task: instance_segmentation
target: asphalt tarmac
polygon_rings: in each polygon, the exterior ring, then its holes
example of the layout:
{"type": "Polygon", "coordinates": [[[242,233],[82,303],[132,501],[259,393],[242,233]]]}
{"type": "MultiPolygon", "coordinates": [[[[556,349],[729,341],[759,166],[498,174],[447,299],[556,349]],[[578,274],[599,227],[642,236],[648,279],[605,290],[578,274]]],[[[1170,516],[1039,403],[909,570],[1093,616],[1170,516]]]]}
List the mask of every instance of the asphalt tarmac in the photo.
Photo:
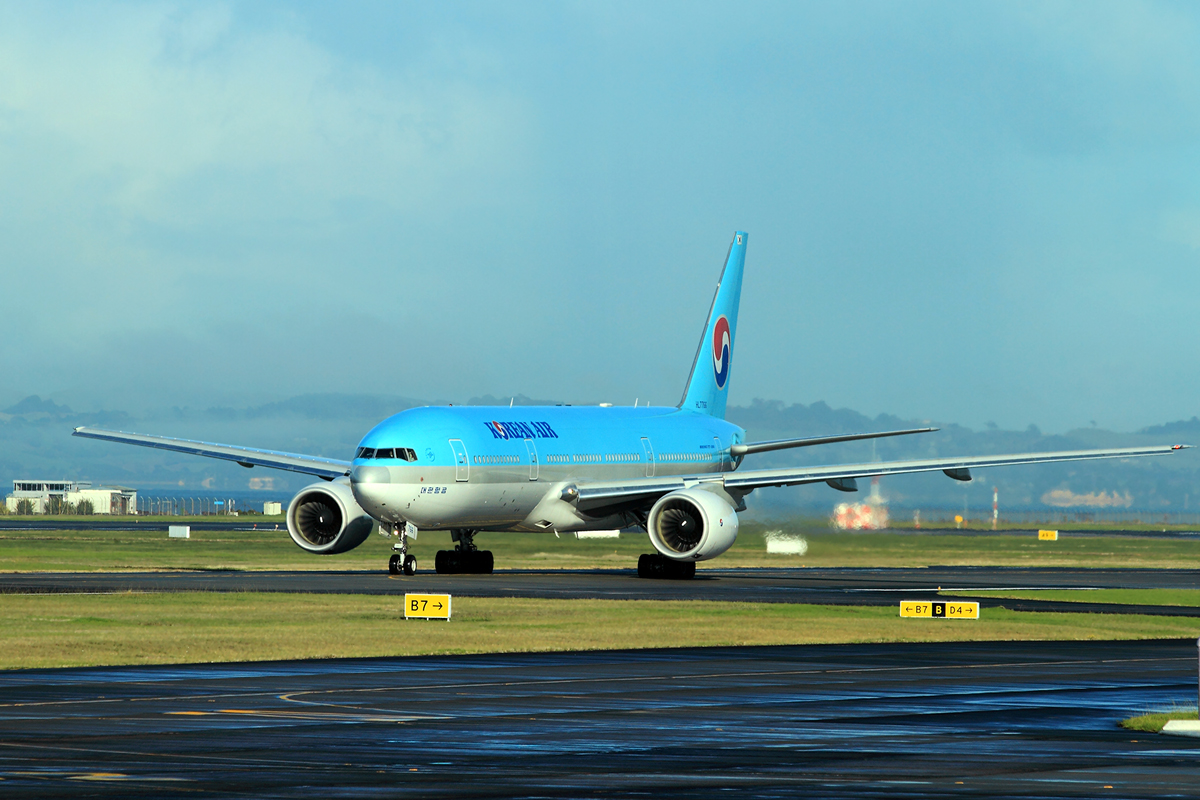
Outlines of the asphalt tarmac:
{"type": "Polygon", "coordinates": [[[1080,602],[975,597],[983,608],[998,607],[1024,611],[1068,611],[1086,613],[1125,613],[1200,617],[1200,607],[1100,603],[1087,601],[1088,590],[1103,588],[1200,588],[1200,570],[1016,568],[992,567],[931,567],[927,568],[829,568],[701,569],[693,581],[638,579],[635,570],[502,570],[490,575],[439,575],[428,570],[411,577],[393,576],[384,571],[196,571],[120,573],[0,573],[0,593],[234,591],[367,594],[442,593],[470,597],[515,597],[569,599],[693,600],[891,606],[903,599],[930,599],[941,590],[959,590],[967,598],[977,589],[1078,589],[1080,602]]]}
{"type": "MultiPolygon", "coordinates": [[[[566,798],[622,796],[685,797],[1195,797],[1200,740],[1123,731],[1117,720],[1152,709],[1195,702],[1197,653],[1195,641],[1029,642],[729,648],[343,660],[214,665],[13,671],[0,674],[0,792],[4,797],[329,796],[566,798]]],[[[418,634],[423,623],[399,622],[397,636],[418,634]]]]}

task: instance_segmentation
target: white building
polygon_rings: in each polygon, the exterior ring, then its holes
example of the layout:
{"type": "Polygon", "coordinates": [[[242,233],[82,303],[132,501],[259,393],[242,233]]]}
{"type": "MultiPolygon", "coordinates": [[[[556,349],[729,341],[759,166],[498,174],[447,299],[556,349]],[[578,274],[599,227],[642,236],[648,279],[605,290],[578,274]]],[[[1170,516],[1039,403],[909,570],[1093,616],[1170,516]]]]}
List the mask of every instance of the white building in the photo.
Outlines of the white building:
{"type": "Polygon", "coordinates": [[[15,513],[20,500],[31,500],[34,514],[47,513],[48,509],[55,505],[68,504],[76,508],[81,501],[90,502],[94,514],[137,514],[137,491],[131,488],[119,486],[105,486],[93,487],[90,482],[29,480],[14,480],[12,493],[7,496],[6,505],[9,513],[15,513]]]}

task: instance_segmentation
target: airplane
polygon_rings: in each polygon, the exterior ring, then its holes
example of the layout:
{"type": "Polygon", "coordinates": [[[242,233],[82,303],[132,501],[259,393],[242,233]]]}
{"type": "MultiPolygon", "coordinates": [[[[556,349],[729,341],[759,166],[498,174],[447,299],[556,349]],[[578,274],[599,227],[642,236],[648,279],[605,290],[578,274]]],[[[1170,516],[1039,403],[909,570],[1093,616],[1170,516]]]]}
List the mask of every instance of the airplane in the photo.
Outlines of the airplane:
{"type": "Polygon", "coordinates": [[[317,555],[341,554],[363,543],[374,529],[395,539],[388,569],[393,574],[415,575],[418,567],[408,542],[422,530],[449,530],[456,549],[436,553],[436,573],[492,573],[494,554],[476,547],[474,537],[485,530],[552,533],[634,528],[646,531],[655,552],[638,558],[638,576],[650,578],[692,578],[698,562],[718,557],[735,543],[746,496],[760,488],[824,482],[838,491],[856,491],[858,478],[939,471],[957,481],[971,481],[970,469],[1026,464],[1167,455],[1189,447],[1175,445],[765,469],[740,469],[745,459],[758,453],[841,442],[917,434],[937,430],[929,428],[746,442],[744,429],[725,420],[748,234],[738,230],[731,241],[682,398],[675,407],[555,406],[444,406],[412,408],[386,418],[365,434],[350,461],[86,427],[75,428],[73,435],[234,461],[244,467],[265,467],[313,475],[321,480],[299,491],[287,508],[287,530],[298,547],[317,555]]]}

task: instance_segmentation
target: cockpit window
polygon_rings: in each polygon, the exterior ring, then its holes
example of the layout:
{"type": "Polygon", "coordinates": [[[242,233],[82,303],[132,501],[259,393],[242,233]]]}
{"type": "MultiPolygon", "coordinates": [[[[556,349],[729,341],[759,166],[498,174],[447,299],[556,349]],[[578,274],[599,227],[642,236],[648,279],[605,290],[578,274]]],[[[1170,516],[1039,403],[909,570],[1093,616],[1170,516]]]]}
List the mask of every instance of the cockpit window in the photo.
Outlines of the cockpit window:
{"type": "Polygon", "coordinates": [[[359,447],[355,457],[358,459],[398,459],[413,463],[418,459],[414,449],[410,448],[377,448],[359,447]]]}

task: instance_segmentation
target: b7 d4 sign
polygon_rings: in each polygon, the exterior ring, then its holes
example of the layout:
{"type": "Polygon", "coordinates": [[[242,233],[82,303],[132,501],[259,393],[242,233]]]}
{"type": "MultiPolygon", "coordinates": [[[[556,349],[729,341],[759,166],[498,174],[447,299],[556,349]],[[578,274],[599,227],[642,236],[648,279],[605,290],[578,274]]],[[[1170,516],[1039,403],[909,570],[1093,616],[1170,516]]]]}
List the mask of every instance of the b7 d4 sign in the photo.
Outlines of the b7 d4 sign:
{"type": "Polygon", "coordinates": [[[900,617],[961,619],[979,619],[979,602],[927,601],[901,601],[900,606],[900,617]]]}
{"type": "Polygon", "coordinates": [[[404,594],[405,619],[417,618],[422,619],[442,619],[449,620],[451,616],[451,594],[404,594]]]}

